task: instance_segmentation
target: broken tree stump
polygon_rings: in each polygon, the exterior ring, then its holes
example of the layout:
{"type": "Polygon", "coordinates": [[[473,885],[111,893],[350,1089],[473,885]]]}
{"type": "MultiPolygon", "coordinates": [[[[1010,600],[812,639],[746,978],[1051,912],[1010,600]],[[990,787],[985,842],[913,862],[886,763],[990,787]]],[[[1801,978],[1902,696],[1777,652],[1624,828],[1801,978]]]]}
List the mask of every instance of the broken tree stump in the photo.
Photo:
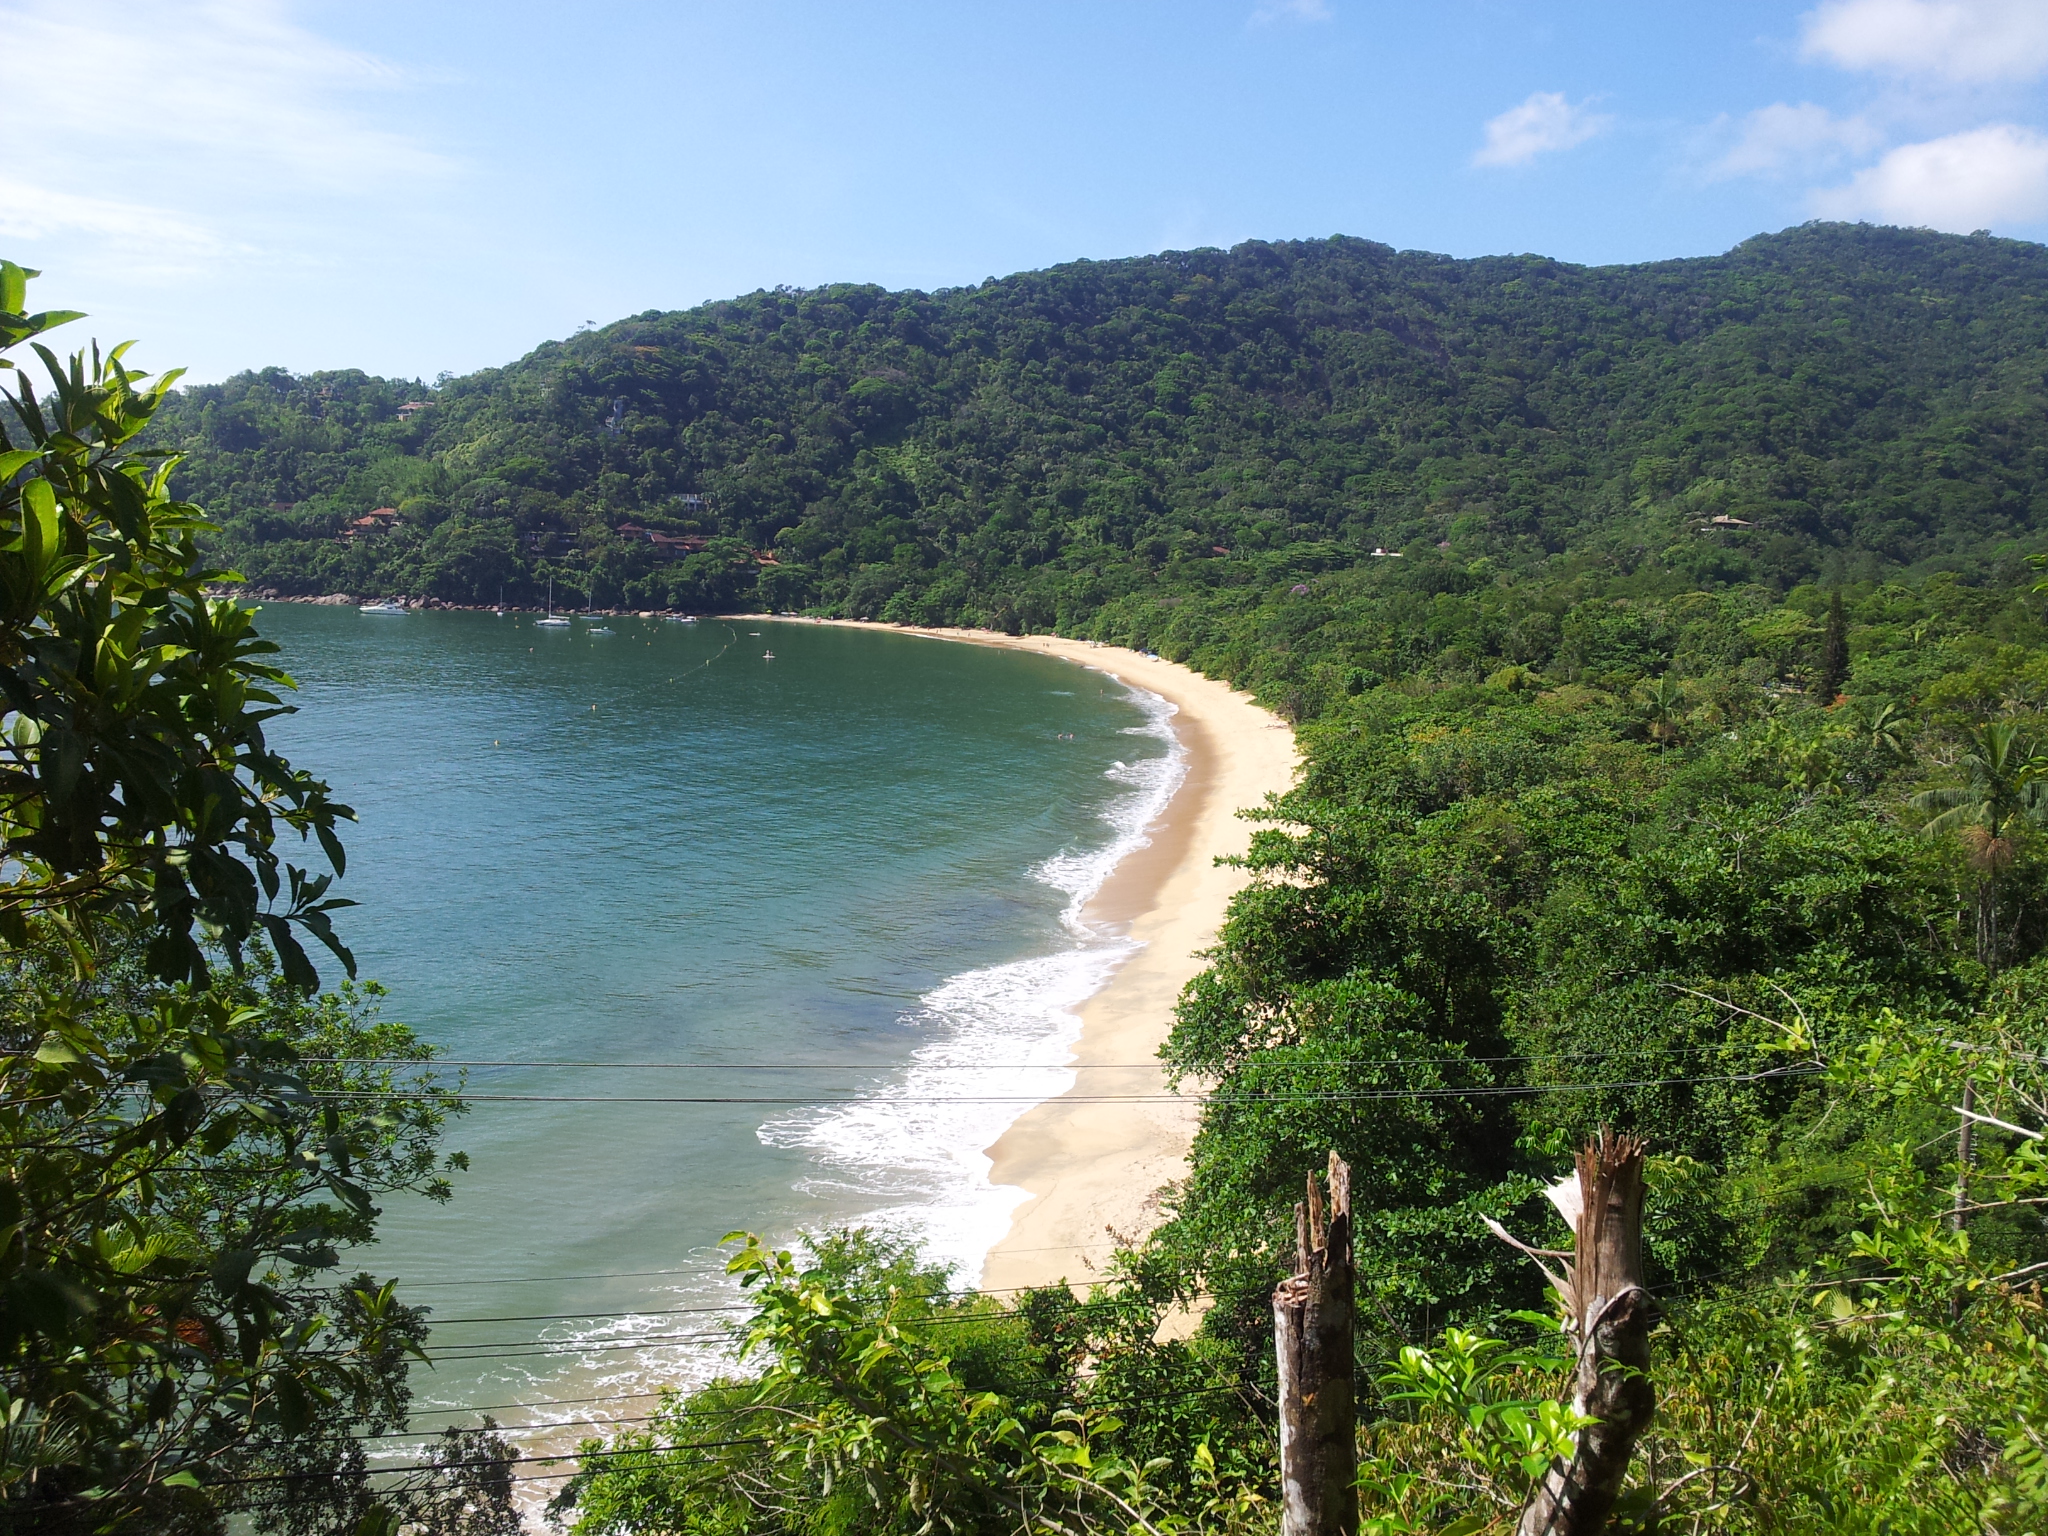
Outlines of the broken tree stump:
{"type": "Polygon", "coordinates": [[[1571,1255],[1531,1248],[1488,1219],[1494,1233],[1536,1260],[1564,1302],[1567,1332],[1578,1349],[1572,1401],[1575,1412],[1594,1421],[1577,1431],[1571,1459],[1551,1466],[1532,1493],[1517,1526],[1517,1536],[1596,1536],[1605,1531],[1624,1483],[1634,1447],[1654,1417],[1655,1397],[1651,1382],[1649,1337],[1659,1312],[1645,1284],[1641,1249],[1644,1141],[1603,1129],[1577,1156],[1575,1172],[1546,1193],[1576,1233],[1571,1255]],[[1542,1264],[1543,1258],[1569,1258],[1563,1277],[1542,1264]]]}
{"type": "Polygon", "coordinates": [[[1282,1494],[1282,1536],[1355,1536],[1358,1526],[1354,1384],[1354,1270],[1348,1166],[1332,1150],[1328,1166],[1329,1205],[1326,1211],[1316,1175],[1309,1174],[1306,1200],[1296,1206],[1297,1268],[1274,1292],[1282,1494]]]}

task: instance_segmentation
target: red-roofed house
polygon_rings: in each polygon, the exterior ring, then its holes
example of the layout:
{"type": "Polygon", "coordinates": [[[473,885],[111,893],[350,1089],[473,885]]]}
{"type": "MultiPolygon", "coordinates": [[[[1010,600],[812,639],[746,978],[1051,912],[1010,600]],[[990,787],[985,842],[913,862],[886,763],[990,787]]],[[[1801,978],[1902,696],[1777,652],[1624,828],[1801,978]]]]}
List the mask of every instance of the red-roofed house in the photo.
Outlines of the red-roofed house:
{"type": "Polygon", "coordinates": [[[362,534],[382,531],[392,526],[400,515],[395,508],[385,507],[376,509],[347,523],[341,531],[340,537],[344,540],[352,539],[362,534]]]}

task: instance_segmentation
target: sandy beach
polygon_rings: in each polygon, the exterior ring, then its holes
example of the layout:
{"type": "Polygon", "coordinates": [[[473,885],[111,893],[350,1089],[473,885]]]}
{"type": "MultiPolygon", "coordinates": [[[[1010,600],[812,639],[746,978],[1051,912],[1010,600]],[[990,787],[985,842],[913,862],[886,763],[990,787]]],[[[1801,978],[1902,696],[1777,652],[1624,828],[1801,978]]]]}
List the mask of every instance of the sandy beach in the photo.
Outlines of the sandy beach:
{"type": "MultiPolygon", "coordinates": [[[[1231,687],[1175,663],[1124,649],[1047,636],[1010,637],[990,632],[831,621],[854,627],[1037,652],[1100,670],[1164,697],[1177,708],[1171,725],[1187,754],[1187,776],[1142,848],[1122,861],[1087,908],[1086,918],[1140,942],[1141,947],[1080,1010],[1083,1028],[1076,1052],[1078,1095],[1158,1094],[1164,1089],[1163,1073],[1152,1062],[1170,1027],[1180,990],[1203,966],[1197,954],[1212,944],[1244,872],[1215,866],[1217,857],[1246,852],[1254,827],[1234,814],[1292,786],[1298,759],[1291,729],[1231,687]]],[[[990,1290],[1092,1280],[1113,1250],[1158,1224],[1160,1188],[1183,1175],[1197,1116],[1193,1103],[1115,1104],[1079,1102],[1065,1095],[1028,1110],[990,1149],[993,1183],[1019,1186],[1031,1194],[989,1255],[981,1284],[990,1290]]]]}

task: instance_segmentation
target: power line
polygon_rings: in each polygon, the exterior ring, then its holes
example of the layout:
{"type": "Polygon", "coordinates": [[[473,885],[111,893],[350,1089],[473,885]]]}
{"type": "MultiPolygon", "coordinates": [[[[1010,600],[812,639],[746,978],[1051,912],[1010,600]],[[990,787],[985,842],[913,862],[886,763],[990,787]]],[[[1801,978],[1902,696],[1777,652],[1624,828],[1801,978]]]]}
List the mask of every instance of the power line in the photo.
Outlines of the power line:
{"type": "MultiPolygon", "coordinates": [[[[632,1339],[578,1340],[574,1339],[458,1342],[430,1351],[436,1364],[492,1359],[531,1358],[638,1349],[687,1343],[730,1339],[731,1333],[724,1330],[643,1335],[632,1339]]],[[[886,1320],[906,1330],[975,1324],[1001,1324],[1020,1320],[1015,1311],[926,1317],[899,1317],[886,1320]]],[[[1075,1303],[1077,1311],[1105,1310],[1124,1303],[1114,1300],[1075,1303]]],[[[573,1314],[569,1317],[658,1316],[662,1313],[573,1314]]]]}
{"type": "MultiPolygon", "coordinates": [[[[403,1283],[409,1288],[545,1283],[704,1274],[702,1269],[674,1268],[631,1272],[602,1272],[553,1276],[525,1277],[492,1277],[452,1280],[407,1280],[403,1283]]],[[[1064,1244],[1005,1250],[1014,1253],[1030,1253],[1072,1251],[1094,1251],[1122,1246],[1114,1243],[1092,1243],[1088,1244],[1064,1244]]],[[[1036,1287],[979,1288],[949,1293],[957,1295],[990,1294],[1011,1290],[1032,1289],[1036,1287]]]]}
{"type": "MultiPolygon", "coordinates": [[[[611,1420],[587,1420],[561,1423],[541,1422],[531,1424],[487,1427],[467,1426],[466,1431],[455,1431],[454,1425],[437,1430],[399,1430],[347,1437],[359,1443],[392,1439],[434,1439],[451,1432],[490,1433],[511,1435],[556,1429],[610,1429],[624,1425],[670,1420],[724,1419],[769,1411],[769,1405],[748,1403],[720,1409],[674,1409],[656,1414],[635,1415],[611,1420]]],[[[1140,1403],[1163,1402],[1195,1397],[1239,1393],[1248,1389],[1245,1383],[1223,1383],[1199,1388],[1183,1388],[1146,1394],[1143,1398],[1086,1398],[1091,1407],[1127,1407],[1140,1403]]],[[[528,1460],[568,1459],[567,1456],[523,1458],[528,1460]]],[[[684,1449],[689,1447],[656,1447],[654,1450],[684,1449]]],[[[390,1471],[416,1470],[416,1469],[373,1469],[390,1471]]],[[[743,1440],[725,1443],[759,1443],[743,1440]]],[[[465,1411],[484,1412],[482,1408],[465,1411]]]]}
{"type": "MultiPolygon", "coordinates": [[[[391,1058],[303,1058],[299,1064],[414,1067],[425,1071],[441,1067],[636,1070],[807,1071],[894,1071],[909,1068],[922,1071],[1119,1070],[1155,1069],[1174,1065],[1158,1058],[1136,1063],[1046,1062],[993,1063],[869,1062],[786,1062],[669,1061],[655,1062],[527,1059],[391,1058]]],[[[1398,1065],[1602,1060],[1617,1056],[1647,1057],[1710,1054],[1731,1048],[1725,1045],[1591,1052],[1477,1056],[1463,1055],[1269,1062],[1265,1065],[1305,1070],[1398,1065]]],[[[1219,1063],[1180,1067],[1189,1073],[1213,1070],[1219,1063]]]]}
{"type": "MultiPolygon", "coordinates": [[[[473,1460],[366,1469],[367,1475],[391,1475],[546,1462],[551,1463],[622,1455],[653,1454],[650,1448],[627,1448],[583,1453],[483,1458],[473,1460]]],[[[205,1486],[217,1487],[337,1477],[336,1473],[325,1470],[246,1475],[215,1480],[205,1486]]],[[[693,1450],[752,1444],[771,1443],[769,1437],[749,1437],[718,1441],[690,1443],[670,1448],[677,1450],[693,1450]]]]}
{"type": "MultiPolygon", "coordinates": [[[[823,1100],[820,1096],[690,1095],[567,1095],[459,1093],[462,1102],[705,1105],[753,1105],[824,1108],[847,1106],[1039,1105],[1044,1103],[1129,1104],[1166,1103],[1197,1104],[1331,1103],[1458,1098],[1537,1096],[1554,1093],[1597,1092],[1759,1081],[1821,1074],[1821,1067],[1794,1066],[1746,1073],[1569,1084],[1505,1084],[1419,1089],[1386,1089],[1317,1093],[1250,1093],[1085,1095],[1065,1094],[1052,1099],[1035,1095],[895,1095],[823,1100]]],[[[412,1098],[403,1089],[315,1090],[307,1096],[321,1100],[412,1098]]]]}
{"type": "MultiPolygon", "coordinates": [[[[518,1321],[561,1321],[726,1312],[752,1309],[753,1302],[741,1301],[722,1305],[571,1313],[445,1318],[431,1319],[432,1328],[456,1325],[518,1321]]],[[[929,1297],[907,1296],[907,1300],[941,1301],[952,1298],[970,1298],[993,1293],[976,1291],[934,1293],[929,1297]]],[[[921,1326],[942,1322],[982,1320],[988,1313],[970,1316],[947,1316],[939,1318],[916,1318],[907,1320],[921,1326]]],[[[1076,1303],[1077,1309],[1088,1310],[1123,1304],[1121,1298],[1076,1303]]],[[[1036,1287],[1021,1287],[1016,1289],[1041,1289],[1036,1287]]]]}
{"type": "MultiPolygon", "coordinates": [[[[500,1433],[510,1436],[543,1431],[585,1429],[607,1430],[624,1426],[670,1420],[696,1420],[729,1418],[766,1411],[759,1403],[716,1409],[674,1409],[656,1413],[625,1416],[608,1420],[540,1421],[528,1424],[466,1427],[472,1432],[500,1433]]],[[[1141,1399],[1089,1399],[1090,1406],[1107,1407],[1129,1406],[1138,1403],[1240,1392],[1246,1389],[1242,1383],[1151,1394],[1141,1399]]],[[[381,1440],[434,1439],[456,1427],[446,1426],[440,1429],[407,1429],[351,1436],[358,1443],[381,1440]]],[[[564,1400],[564,1404],[606,1401],[602,1399],[564,1400]]],[[[482,1407],[463,1411],[483,1413],[491,1410],[482,1407]]],[[[533,1406],[556,1406],[545,1403],[533,1406]]]]}

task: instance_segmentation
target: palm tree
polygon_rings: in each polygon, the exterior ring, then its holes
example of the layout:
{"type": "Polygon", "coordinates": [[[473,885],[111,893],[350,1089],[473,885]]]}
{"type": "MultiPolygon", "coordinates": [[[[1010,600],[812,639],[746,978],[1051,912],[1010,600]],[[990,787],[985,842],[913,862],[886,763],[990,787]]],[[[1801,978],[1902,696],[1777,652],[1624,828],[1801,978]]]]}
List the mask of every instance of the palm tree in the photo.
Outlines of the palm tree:
{"type": "MultiPolygon", "coordinates": [[[[1959,763],[1966,778],[1962,785],[1925,791],[1910,798],[1911,807],[1932,814],[1921,830],[1931,838],[1955,833],[1963,842],[1976,877],[1976,949],[1988,975],[1995,978],[1998,964],[1997,875],[2013,861],[2018,833],[2026,822],[2040,822],[2048,808],[2048,755],[2037,751],[2012,721],[1991,722],[1966,731],[1966,750],[1959,763]]],[[[1958,1183],[1950,1223],[1958,1231],[1963,1225],[1973,1147],[1974,1081],[1964,1073],[1958,1150],[1958,1183]]]]}
{"type": "Polygon", "coordinates": [[[1854,734],[1865,747],[1895,756],[1904,755],[1904,735],[1909,723],[1897,706],[1889,702],[1867,702],[1850,718],[1854,734]]]}
{"type": "Polygon", "coordinates": [[[1681,738],[1683,733],[1684,690],[1676,680],[1665,674],[1648,683],[1639,684],[1635,691],[1636,698],[1644,705],[1646,733],[1658,743],[1660,754],[1668,744],[1681,738]]]}
{"type": "Polygon", "coordinates": [[[1912,808],[1932,814],[1921,830],[1932,838],[1954,833],[1963,841],[1977,879],[1977,950],[1979,960],[1995,975],[1998,957],[1996,875],[2013,861],[2016,834],[2025,822],[2040,822],[2048,808],[2048,754],[2039,753],[2012,721],[1996,721],[1966,730],[1966,749],[1958,764],[1966,778],[1962,785],[1925,791],[1910,798],[1912,808]]]}

